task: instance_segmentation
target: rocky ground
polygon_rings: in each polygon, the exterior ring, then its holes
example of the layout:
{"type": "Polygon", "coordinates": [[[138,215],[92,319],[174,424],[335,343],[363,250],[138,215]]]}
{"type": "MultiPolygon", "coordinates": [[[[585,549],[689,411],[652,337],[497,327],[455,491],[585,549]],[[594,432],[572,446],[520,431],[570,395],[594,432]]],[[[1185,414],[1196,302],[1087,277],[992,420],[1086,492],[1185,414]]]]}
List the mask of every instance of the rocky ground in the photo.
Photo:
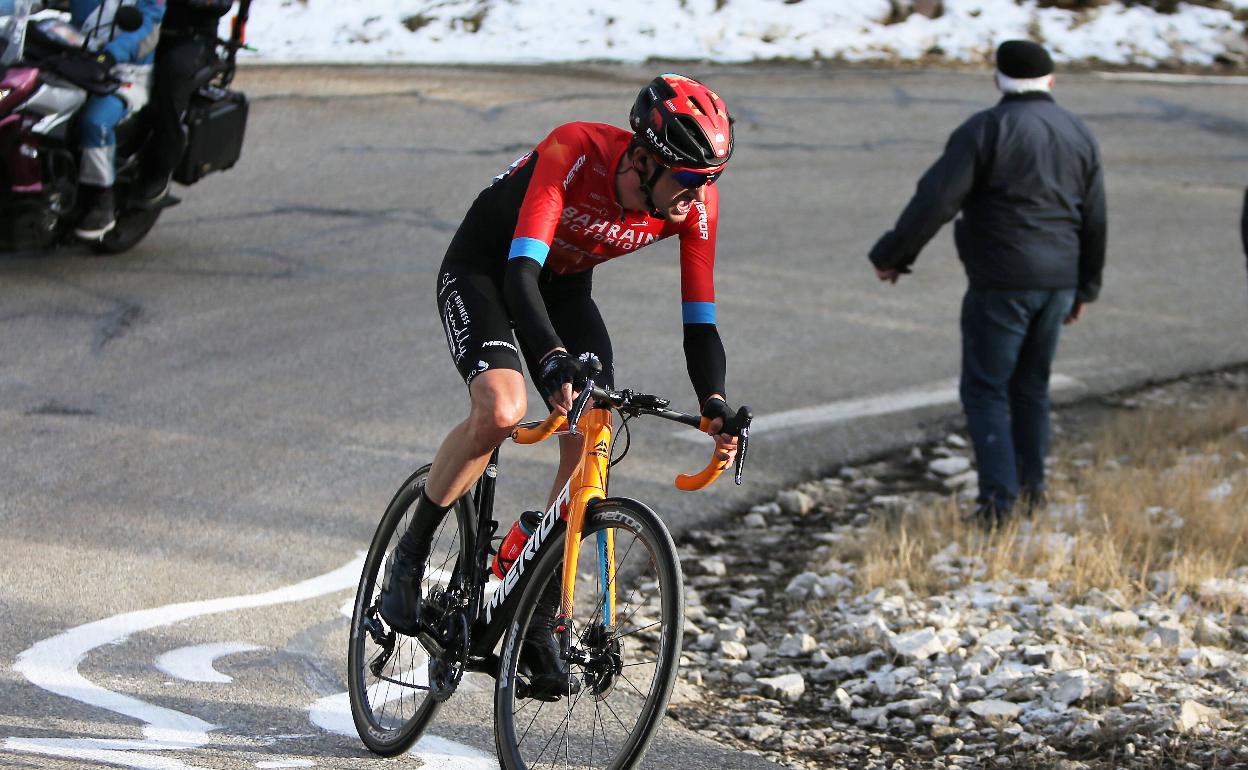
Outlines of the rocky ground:
{"type": "MultiPolygon", "coordinates": [[[[688,585],[684,662],[671,712],[701,733],[796,768],[1215,768],[1248,766],[1248,616],[1211,610],[1216,593],[1248,592],[1248,567],[1172,601],[1153,593],[1133,603],[1112,591],[1093,590],[1074,598],[1038,579],[967,582],[941,594],[920,597],[902,581],[864,593],[856,588],[855,565],[830,558],[835,545],[888,512],[974,491],[975,480],[965,439],[954,433],[944,439],[801,485],[713,530],[690,532],[681,542],[688,585]]],[[[1088,433],[1109,414],[1143,404],[1177,403],[1230,389],[1248,394],[1248,369],[1196,377],[1061,410],[1055,421],[1068,442],[1088,433]]],[[[959,557],[951,551],[933,569],[959,557]]]]}

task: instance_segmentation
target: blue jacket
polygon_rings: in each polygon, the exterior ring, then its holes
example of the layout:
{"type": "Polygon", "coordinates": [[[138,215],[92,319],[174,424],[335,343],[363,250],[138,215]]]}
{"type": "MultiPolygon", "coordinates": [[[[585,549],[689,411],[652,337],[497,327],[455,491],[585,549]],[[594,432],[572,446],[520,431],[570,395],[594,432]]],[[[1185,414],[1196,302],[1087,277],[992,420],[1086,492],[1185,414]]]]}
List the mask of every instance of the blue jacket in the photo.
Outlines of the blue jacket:
{"type": "Polygon", "coordinates": [[[70,0],[71,21],[91,38],[92,49],[107,51],[119,63],[149,64],[153,62],[155,50],[159,39],[159,28],[165,12],[165,0],[70,0]],[[126,32],[113,27],[112,21],[117,9],[124,5],[134,5],[143,15],[143,24],[134,32],[126,32]]]}

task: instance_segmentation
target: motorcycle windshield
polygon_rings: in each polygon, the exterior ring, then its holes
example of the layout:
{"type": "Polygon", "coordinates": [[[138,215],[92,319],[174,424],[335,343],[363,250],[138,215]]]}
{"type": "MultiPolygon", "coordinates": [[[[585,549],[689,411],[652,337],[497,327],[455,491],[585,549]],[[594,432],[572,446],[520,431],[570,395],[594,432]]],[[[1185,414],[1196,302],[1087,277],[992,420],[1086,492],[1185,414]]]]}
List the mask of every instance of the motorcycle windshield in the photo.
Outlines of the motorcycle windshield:
{"type": "Polygon", "coordinates": [[[27,24],[32,6],[31,0],[0,0],[0,14],[9,14],[0,16],[0,68],[15,65],[23,56],[27,24]]]}

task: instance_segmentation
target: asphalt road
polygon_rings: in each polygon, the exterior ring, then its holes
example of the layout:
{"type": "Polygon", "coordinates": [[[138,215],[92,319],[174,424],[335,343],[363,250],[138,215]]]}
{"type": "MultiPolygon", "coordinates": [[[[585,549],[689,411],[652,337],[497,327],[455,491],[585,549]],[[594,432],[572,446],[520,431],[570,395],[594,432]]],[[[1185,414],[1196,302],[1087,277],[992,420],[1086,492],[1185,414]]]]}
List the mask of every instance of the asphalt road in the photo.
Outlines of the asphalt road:
{"type": "MultiPolygon", "coordinates": [[[[560,122],[578,118],[622,124],[636,91],[655,71],[615,66],[541,69],[255,69],[238,79],[255,100],[242,164],[189,190],[140,247],[120,257],[98,258],[77,250],[0,261],[0,766],[70,768],[94,756],[137,767],[374,766],[375,760],[340,726],[346,623],[340,612],[355,582],[351,566],[393,490],[464,413],[464,394],[447,354],[433,301],[435,269],[463,211],[488,180],[560,122]],[[198,652],[233,682],[188,681],[186,671],[156,665],[169,652],[208,644],[231,645],[198,652]],[[156,752],[84,740],[143,738],[143,724],[183,731],[185,750],[156,752]]],[[[710,443],[683,441],[669,423],[634,422],[632,453],[614,475],[613,492],[647,500],[678,529],[757,500],[780,484],[943,428],[957,409],[941,391],[958,373],[957,312],[964,283],[947,228],[897,287],[878,284],[863,255],[896,215],[953,126],[995,97],[984,73],[885,72],[785,67],[694,69],[723,93],[739,119],[738,151],[724,179],[717,277],[720,324],[728,351],[730,399],[749,403],[760,416],[745,488],[722,481],[709,492],[686,496],[670,487],[675,472],[702,467],[710,443]]],[[[1248,86],[1233,84],[1118,82],[1089,74],[1060,77],[1058,98],[1085,118],[1103,144],[1112,228],[1104,296],[1064,337],[1057,366],[1070,397],[1248,359],[1244,257],[1238,242],[1238,220],[1248,164],[1248,86]]],[[[599,269],[597,299],[612,330],[619,384],[693,403],[681,358],[676,247],[663,243],[599,269]]],[[[482,751],[486,759],[427,759],[432,767],[490,766],[489,679],[473,681],[434,725],[433,734],[482,751]]],[[[544,499],[554,450],[508,447],[503,459],[499,508],[509,516],[544,499]]],[[[650,767],[747,768],[768,766],[668,723],[650,767]]]]}

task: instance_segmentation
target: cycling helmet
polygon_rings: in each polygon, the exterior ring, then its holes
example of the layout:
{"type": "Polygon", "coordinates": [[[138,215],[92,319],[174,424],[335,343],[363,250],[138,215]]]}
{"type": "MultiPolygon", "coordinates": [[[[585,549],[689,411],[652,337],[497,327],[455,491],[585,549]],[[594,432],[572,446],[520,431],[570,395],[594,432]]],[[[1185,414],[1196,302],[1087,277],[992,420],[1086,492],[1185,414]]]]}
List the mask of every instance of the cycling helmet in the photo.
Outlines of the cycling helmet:
{"type": "Polygon", "coordinates": [[[652,151],[668,169],[702,171],[722,169],[727,163],[733,151],[732,119],[722,98],[698,81],[677,74],[664,74],[656,78],[641,90],[630,112],[630,123],[638,143],[652,151]]]}

